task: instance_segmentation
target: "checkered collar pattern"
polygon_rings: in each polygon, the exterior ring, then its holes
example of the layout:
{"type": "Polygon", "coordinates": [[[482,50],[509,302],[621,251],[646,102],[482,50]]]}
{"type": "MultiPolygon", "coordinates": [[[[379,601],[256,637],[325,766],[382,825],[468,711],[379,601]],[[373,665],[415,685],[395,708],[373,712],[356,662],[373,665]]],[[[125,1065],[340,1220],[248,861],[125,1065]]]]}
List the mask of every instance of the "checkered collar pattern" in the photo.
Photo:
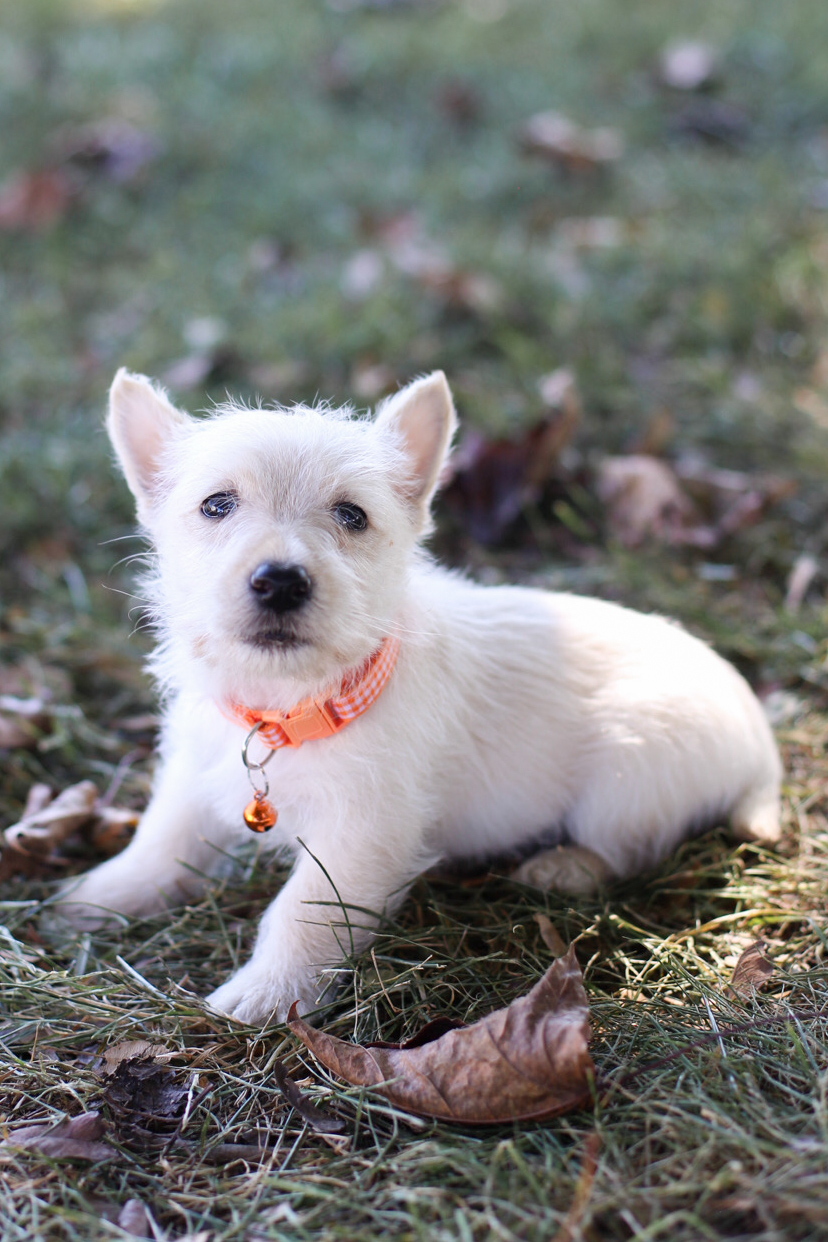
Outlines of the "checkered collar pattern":
{"type": "Polygon", "coordinates": [[[252,729],[259,725],[256,737],[273,750],[287,746],[298,747],[305,741],[316,740],[333,735],[362,715],[378,698],[393,671],[400,648],[400,639],[392,636],[384,639],[377,651],[358,669],[347,674],[341,683],[339,695],[325,699],[306,699],[287,712],[269,711],[257,712],[234,703],[229,704],[223,709],[229,718],[252,729]]]}

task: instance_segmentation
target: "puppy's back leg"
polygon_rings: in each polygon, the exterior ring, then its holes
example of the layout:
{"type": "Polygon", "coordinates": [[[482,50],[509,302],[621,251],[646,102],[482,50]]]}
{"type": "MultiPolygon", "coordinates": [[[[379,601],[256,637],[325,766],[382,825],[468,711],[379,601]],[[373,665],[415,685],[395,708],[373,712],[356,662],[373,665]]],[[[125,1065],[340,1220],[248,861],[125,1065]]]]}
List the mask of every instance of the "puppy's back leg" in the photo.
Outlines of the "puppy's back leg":
{"type": "Polygon", "coordinates": [[[513,872],[511,878],[540,889],[575,896],[590,896],[615,878],[613,870],[605,860],[592,850],[576,845],[562,845],[538,853],[527,860],[513,872]]]}
{"type": "Polygon", "coordinates": [[[781,834],[780,811],[780,796],[778,783],[757,790],[752,790],[737,803],[731,815],[731,828],[734,836],[741,841],[755,841],[767,844],[773,844],[779,841],[781,834]]]}

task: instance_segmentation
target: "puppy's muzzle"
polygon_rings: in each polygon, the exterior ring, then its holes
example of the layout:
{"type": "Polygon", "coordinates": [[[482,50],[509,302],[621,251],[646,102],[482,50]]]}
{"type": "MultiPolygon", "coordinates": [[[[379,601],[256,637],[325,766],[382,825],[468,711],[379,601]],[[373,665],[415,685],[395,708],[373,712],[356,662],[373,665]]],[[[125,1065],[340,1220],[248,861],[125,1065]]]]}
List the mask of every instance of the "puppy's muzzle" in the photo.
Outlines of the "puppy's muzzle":
{"type": "Polygon", "coordinates": [[[312,592],[312,580],[303,566],[269,562],[259,564],[252,574],[249,581],[250,588],[260,606],[272,613],[281,614],[296,610],[306,603],[312,592]]]}

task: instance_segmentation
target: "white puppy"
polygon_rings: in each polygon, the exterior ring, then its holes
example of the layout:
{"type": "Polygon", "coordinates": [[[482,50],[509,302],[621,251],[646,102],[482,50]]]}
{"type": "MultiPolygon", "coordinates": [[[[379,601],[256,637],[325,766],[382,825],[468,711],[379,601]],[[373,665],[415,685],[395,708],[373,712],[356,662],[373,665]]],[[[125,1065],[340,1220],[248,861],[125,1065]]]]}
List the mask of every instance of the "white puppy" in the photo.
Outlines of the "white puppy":
{"type": "Polygon", "coordinates": [[[131,845],[65,891],[63,911],[79,926],[98,926],[110,911],[141,916],[196,896],[228,851],[249,836],[242,812],[255,821],[279,816],[267,839],[294,854],[294,871],[264,916],[251,959],[208,998],[211,1006],[250,1023],[283,1016],[293,1000],[312,1009],[346,954],[367,945],[380,914],[397,906],[415,877],[439,859],[471,858],[558,843],[520,868],[518,878],[566,892],[587,891],[611,877],[629,877],[653,865],[689,834],[729,816],[737,835],[771,841],[778,839],[780,761],[760,704],[735,669],[675,624],[596,600],[513,587],[483,588],[433,565],[418,546],[430,527],[429,506],[456,427],[451,395],[442,372],[416,382],[382,404],[374,422],[327,409],[253,410],[229,406],[205,421],[180,413],[150,381],[121,370],[112,387],[108,428],[141,519],[158,552],[151,586],[161,642],[152,664],[168,700],[156,789],[131,845]]]}

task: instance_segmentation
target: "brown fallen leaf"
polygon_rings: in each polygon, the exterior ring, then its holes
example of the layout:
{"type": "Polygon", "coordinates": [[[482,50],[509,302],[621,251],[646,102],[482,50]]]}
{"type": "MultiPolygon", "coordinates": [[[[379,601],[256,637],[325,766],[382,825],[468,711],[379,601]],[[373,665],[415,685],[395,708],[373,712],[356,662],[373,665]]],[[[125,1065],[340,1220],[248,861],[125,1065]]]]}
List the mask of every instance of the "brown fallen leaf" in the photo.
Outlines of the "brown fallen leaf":
{"type": "Polygon", "coordinates": [[[820,571],[819,561],[813,555],[806,553],[798,557],[790,573],[787,584],[784,606],[790,612],[795,612],[799,610],[812,583],[820,571]]]}
{"type": "Polygon", "coordinates": [[[107,1047],[101,1057],[101,1072],[105,1075],[111,1075],[124,1062],[142,1059],[161,1061],[169,1060],[174,1054],[163,1045],[153,1044],[146,1040],[122,1040],[107,1047]]]}
{"type": "Polygon", "coordinates": [[[581,127],[559,112],[546,110],[529,118],[518,130],[518,142],[526,153],[541,157],[569,173],[593,172],[611,165],[620,159],[624,150],[624,139],[617,130],[606,127],[588,129],[581,127]]]}
{"type": "Polygon", "coordinates": [[[60,168],[47,168],[40,170],[23,170],[13,174],[0,186],[0,230],[17,230],[35,232],[44,231],[58,222],[66,212],[75,194],[75,188],[70,178],[60,168]]]}
{"type": "Polygon", "coordinates": [[[734,104],[725,101],[698,97],[690,100],[674,117],[671,126],[674,132],[682,136],[722,147],[738,149],[751,137],[752,122],[745,112],[734,104]]]}
{"type": "Polygon", "coordinates": [[[36,745],[37,733],[25,724],[0,714],[0,750],[10,750],[24,748],[32,748],[36,745]]]}
{"type": "Polygon", "coordinates": [[[158,1138],[176,1131],[182,1121],[199,1078],[191,1074],[185,1076],[164,1063],[172,1054],[162,1046],[139,1040],[122,1042],[107,1049],[103,1056],[100,1072],[105,1081],[102,1095],[121,1133],[130,1141],[152,1145],[158,1138]]]}
{"type": "Polygon", "coordinates": [[[130,122],[113,115],[79,126],[67,125],[56,132],[51,143],[56,161],[69,162],[82,169],[100,173],[116,183],[131,183],[159,153],[159,143],[152,135],[130,122]]]}
{"type": "Polygon", "coordinates": [[[4,836],[6,846],[22,853],[40,857],[50,854],[54,848],[89,820],[93,815],[99,792],[92,781],[83,781],[66,789],[53,800],[6,829],[4,836]]]}
{"type": "Polygon", "coordinates": [[[626,547],[639,546],[649,536],[668,542],[695,542],[697,546],[712,546],[715,540],[712,530],[706,540],[701,537],[704,531],[695,507],[680,485],[675,473],[665,462],[645,454],[633,454],[628,456],[604,458],[599,464],[597,475],[597,493],[606,508],[611,533],[626,547]],[[690,539],[690,531],[696,531],[696,539],[690,539]]]}
{"type": "Polygon", "coordinates": [[[96,818],[89,831],[89,838],[95,849],[109,857],[121,852],[129,842],[140,819],[139,812],[126,808],[107,806],[98,809],[96,818]]]}
{"type": "Polygon", "coordinates": [[[25,698],[3,693],[0,697],[0,749],[34,748],[43,731],[48,728],[50,717],[44,701],[40,697],[25,698]]]}
{"type": "Polygon", "coordinates": [[[449,465],[449,474],[443,493],[445,504],[456,520],[477,542],[489,547],[501,542],[527,508],[539,500],[546,485],[556,472],[562,451],[570,443],[579,422],[581,408],[574,377],[564,368],[542,378],[539,388],[546,410],[545,416],[517,439],[490,439],[474,427],[467,431],[449,465]]]}
{"type": "Polygon", "coordinates": [[[567,952],[567,947],[547,915],[537,911],[532,917],[538,925],[541,937],[554,958],[563,958],[567,952]]]}
{"type": "Polygon", "coordinates": [[[117,1225],[126,1233],[139,1238],[150,1238],[154,1236],[151,1214],[142,1201],[136,1198],[131,1198],[126,1201],[117,1216],[117,1225]]]}
{"type": "Polygon", "coordinates": [[[34,875],[51,867],[66,865],[66,859],[60,851],[61,844],[76,833],[83,832],[101,853],[111,856],[123,849],[130,839],[140,817],[135,810],[107,805],[107,795],[100,799],[94,783],[87,781],[69,787],[54,799],[48,786],[37,784],[31,787],[20,820],[0,834],[0,877],[4,879],[19,873],[34,875]]]}
{"type": "Polygon", "coordinates": [[[315,1104],[299,1087],[293,1078],[289,1076],[282,1062],[277,1060],[274,1066],[274,1076],[279,1089],[289,1104],[312,1129],[321,1134],[341,1134],[345,1127],[345,1121],[315,1104]]]}
{"type": "Polygon", "coordinates": [[[586,1047],[589,1039],[588,1004],[573,947],[565,955],[554,963],[531,992],[470,1026],[452,1029],[426,1042],[412,1041],[413,1045],[352,1045],[314,1029],[297,1016],[296,1005],[291,1008],[287,1024],[325,1067],[354,1085],[374,1088],[393,1104],[416,1115],[472,1125],[519,1120],[543,1120],[587,1104],[594,1067],[586,1047]]]}
{"type": "Polygon", "coordinates": [[[759,939],[743,951],[738,960],[730,983],[725,992],[733,998],[747,998],[764,985],[773,973],[773,964],[763,955],[767,944],[759,939]]]}
{"type": "Polygon", "coordinates": [[[73,1118],[66,1118],[55,1125],[41,1124],[10,1131],[7,1136],[0,1144],[0,1153],[21,1150],[35,1152],[56,1160],[71,1158],[100,1162],[112,1158],[117,1152],[108,1144],[98,1141],[105,1132],[105,1123],[97,1112],[89,1112],[73,1118]]]}

